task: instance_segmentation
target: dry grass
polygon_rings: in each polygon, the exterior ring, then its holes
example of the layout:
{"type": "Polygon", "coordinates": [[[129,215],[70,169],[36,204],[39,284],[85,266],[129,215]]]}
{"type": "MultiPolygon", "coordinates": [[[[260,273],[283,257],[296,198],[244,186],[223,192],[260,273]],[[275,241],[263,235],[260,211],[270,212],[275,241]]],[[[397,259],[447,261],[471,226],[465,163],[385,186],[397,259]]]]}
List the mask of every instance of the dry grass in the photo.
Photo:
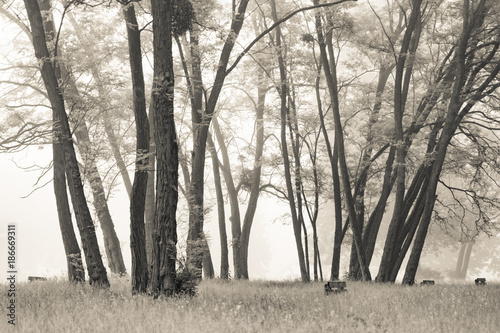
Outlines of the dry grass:
{"type": "MultiPolygon", "coordinates": [[[[52,280],[45,282],[18,284],[16,332],[106,332],[288,332],[478,332],[500,332],[500,285],[490,284],[482,288],[471,285],[445,285],[404,287],[397,285],[386,285],[348,282],[348,293],[324,296],[322,283],[305,284],[294,282],[239,281],[227,283],[219,281],[204,281],[199,287],[199,295],[194,298],[183,298],[154,300],[146,296],[131,296],[127,279],[113,279],[111,289],[107,291],[94,291],[88,286],[74,286],[62,281],[52,280]]],[[[5,313],[0,324],[0,332],[15,331],[6,323],[6,308],[2,305],[5,313]]],[[[7,287],[1,284],[2,304],[6,304],[7,287]]]]}

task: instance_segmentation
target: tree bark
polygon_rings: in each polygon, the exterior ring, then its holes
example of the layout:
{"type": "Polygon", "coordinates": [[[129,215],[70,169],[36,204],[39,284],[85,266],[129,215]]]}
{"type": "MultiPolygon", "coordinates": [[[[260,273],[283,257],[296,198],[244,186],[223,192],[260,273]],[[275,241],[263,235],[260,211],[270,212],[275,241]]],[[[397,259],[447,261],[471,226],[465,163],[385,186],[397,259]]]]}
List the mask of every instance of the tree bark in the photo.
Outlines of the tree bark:
{"type": "MultiPolygon", "coordinates": [[[[85,271],[83,266],[80,248],[73,228],[70,209],[67,194],[64,159],[64,152],[63,148],[56,137],[54,137],[52,146],[53,148],[53,168],[54,174],[53,179],[55,196],[59,222],[66,256],[68,271],[68,279],[72,282],[85,282],[85,271]]],[[[53,111],[53,121],[56,125],[59,121],[55,111],[53,111]]]]}
{"type": "MultiPolygon", "coordinates": [[[[52,144],[53,152],[53,184],[59,223],[64,247],[65,251],[68,270],[68,279],[72,282],[85,282],[85,272],[82,261],[81,252],[74,230],[71,215],[67,192],[65,170],[65,164],[64,149],[55,134],[56,128],[59,121],[57,112],[53,109],[52,114],[54,135],[52,144]]],[[[51,4],[49,0],[39,0],[39,9],[48,13],[43,22],[46,38],[49,42],[54,40],[54,29],[51,9],[51,4]]],[[[60,74],[56,71],[56,77],[60,78],[60,74]]],[[[54,49],[50,54],[54,55],[54,49]]]]}
{"type": "MultiPolygon", "coordinates": [[[[154,222],[155,206],[155,178],[156,174],[155,170],[156,164],[156,150],[154,138],[154,106],[152,102],[150,102],[148,119],[149,131],[149,145],[148,174],[147,188],[145,202],[145,224],[146,246],[147,259],[149,270],[151,270],[152,261],[153,245],[154,222]]],[[[151,100],[153,100],[153,96],[151,94],[151,100]]]]}
{"type": "Polygon", "coordinates": [[[130,216],[131,220],[130,229],[130,241],[132,265],[131,277],[132,293],[146,293],[148,284],[148,261],[146,249],[145,220],[145,206],[148,177],[149,131],[149,126],[146,108],[145,88],[142,64],[141,46],[140,33],[133,3],[123,8],[128,39],[129,56],[132,80],[134,112],[136,128],[136,156],[134,180],[131,192],[130,201],[130,216]]]}
{"type": "Polygon", "coordinates": [[[156,202],[154,225],[152,272],[151,281],[151,292],[156,297],[160,295],[172,296],[176,290],[176,284],[177,234],[176,215],[178,196],[178,148],[174,117],[174,79],[172,53],[172,0],[152,0],[151,4],[153,21],[154,70],[153,99],[155,114],[154,119],[155,137],[157,157],[156,202]]]}
{"type": "Polygon", "coordinates": [[[42,78],[45,85],[51,106],[58,116],[59,122],[56,126],[56,137],[63,147],[64,151],[66,171],[69,176],[68,183],[78,227],[79,228],[89,276],[89,283],[97,287],[109,287],[109,282],[107,278],[106,270],[103,264],[90,212],[87,205],[84,193],[81,179],[66,112],[63,99],[55,72],[47,46],[44,31],[42,18],[38,4],[36,0],[25,0],[24,2],[30,23],[32,32],[35,55],[39,62],[42,78]]]}

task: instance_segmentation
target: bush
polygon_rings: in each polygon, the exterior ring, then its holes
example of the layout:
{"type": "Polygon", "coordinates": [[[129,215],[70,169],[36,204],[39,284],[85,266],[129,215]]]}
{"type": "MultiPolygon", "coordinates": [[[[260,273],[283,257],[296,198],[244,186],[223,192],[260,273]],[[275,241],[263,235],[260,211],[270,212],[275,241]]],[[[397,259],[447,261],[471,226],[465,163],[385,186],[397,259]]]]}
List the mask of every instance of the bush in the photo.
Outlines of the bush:
{"type": "Polygon", "coordinates": [[[185,268],[177,273],[176,278],[176,289],[175,294],[179,296],[184,296],[193,297],[197,295],[197,291],[199,280],[185,268]]]}

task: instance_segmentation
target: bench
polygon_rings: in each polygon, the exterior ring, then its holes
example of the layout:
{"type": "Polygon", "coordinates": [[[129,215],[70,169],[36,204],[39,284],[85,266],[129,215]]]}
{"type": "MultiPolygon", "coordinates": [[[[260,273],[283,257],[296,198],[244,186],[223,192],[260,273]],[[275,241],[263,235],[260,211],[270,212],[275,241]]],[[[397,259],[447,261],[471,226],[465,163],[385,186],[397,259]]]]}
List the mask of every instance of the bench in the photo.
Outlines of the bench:
{"type": "Polygon", "coordinates": [[[30,283],[34,281],[47,281],[47,278],[43,277],[32,276],[28,276],[28,280],[30,283]]]}
{"type": "Polygon", "coordinates": [[[433,280],[423,280],[421,283],[421,285],[435,285],[435,281],[433,280]]]}
{"type": "Polygon", "coordinates": [[[336,294],[344,292],[347,292],[346,286],[346,282],[344,281],[329,281],[324,285],[325,295],[329,295],[330,293],[334,293],[336,294]]]}
{"type": "Polygon", "coordinates": [[[476,278],[475,280],[475,284],[478,285],[486,285],[486,279],[484,278],[476,278]]]}

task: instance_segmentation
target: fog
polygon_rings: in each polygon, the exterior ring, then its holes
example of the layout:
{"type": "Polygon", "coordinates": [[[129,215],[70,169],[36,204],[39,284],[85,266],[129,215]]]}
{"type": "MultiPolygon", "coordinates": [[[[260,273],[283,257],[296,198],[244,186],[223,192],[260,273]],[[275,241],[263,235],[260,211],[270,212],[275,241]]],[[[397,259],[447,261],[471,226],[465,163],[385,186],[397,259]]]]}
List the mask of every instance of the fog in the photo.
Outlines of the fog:
{"type": "MultiPolygon", "coordinates": [[[[30,276],[37,276],[66,278],[66,261],[58,221],[50,171],[40,178],[43,171],[39,168],[49,166],[52,154],[50,146],[36,146],[14,154],[3,154],[0,159],[0,200],[1,204],[0,217],[1,224],[0,240],[5,250],[7,224],[16,224],[17,234],[17,265],[18,279],[23,282],[30,276]]],[[[277,280],[299,279],[300,275],[292,227],[287,221],[288,205],[273,198],[263,196],[260,200],[252,229],[249,253],[249,273],[251,279],[268,279],[277,280]]],[[[426,243],[419,270],[419,276],[450,282],[451,275],[455,268],[459,247],[440,249],[434,238],[435,231],[426,243]]],[[[129,236],[129,208],[128,197],[120,184],[110,197],[109,204],[117,234],[121,242],[124,259],[129,272],[131,266],[129,236]]],[[[324,279],[329,279],[333,232],[333,209],[326,204],[322,208],[319,220],[320,242],[324,279]]],[[[479,276],[487,277],[488,281],[499,280],[499,273],[496,269],[498,258],[479,258],[473,250],[469,271],[466,281],[470,281],[479,276]],[[488,264],[481,268],[474,262],[483,260],[488,264]]],[[[205,222],[205,230],[209,243],[216,276],[220,271],[220,246],[215,206],[205,222]]],[[[370,266],[372,276],[376,274],[383,245],[378,241],[375,257],[370,266]]],[[[500,237],[481,236],[477,244],[486,243],[493,247],[499,247],[500,237]]],[[[341,272],[347,272],[349,246],[344,245],[341,272]]],[[[180,215],[179,220],[179,239],[181,246],[184,242],[182,229],[186,227],[187,219],[180,215]]],[[[104,254],[101,230],[97,227],[97,232],[101,246],[101,253],[104,254]]],[[[211,191],[207,191],[207,206],[214,205],[214,200],[210,199],[211,191]]],[[[2,260],[0,268],[7,272],[6,260],[2,260]]],[[[381,236],[386,233],[387,221],[380,231],[381,236]]],[[[397,279],[401,280],[404,269],[397,279]]],[[[94,223],[98,220],[93,215],[94,223]]],[[[434,225],[433,230],[440,229],[434,225]]],[[[230,256],[230,267],[233,262],[230,256]]]]}

